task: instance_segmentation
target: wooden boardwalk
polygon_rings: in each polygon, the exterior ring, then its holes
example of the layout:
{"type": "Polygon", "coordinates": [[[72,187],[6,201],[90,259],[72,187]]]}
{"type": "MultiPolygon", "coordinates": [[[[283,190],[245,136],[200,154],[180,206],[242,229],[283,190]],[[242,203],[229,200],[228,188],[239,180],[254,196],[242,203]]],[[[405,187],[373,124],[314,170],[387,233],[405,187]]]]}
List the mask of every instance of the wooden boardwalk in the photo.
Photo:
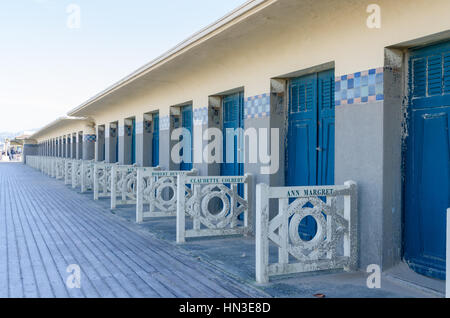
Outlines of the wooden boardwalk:
{"type": "Polygon", "coordinates": [[[263,297],[267,295],[254,288],[231,277],[214,267],[190,256],[187,252],[169,243],[139,231],[137,227],[120,219],[90,200],[65,186],[63,182],[52,179],[29,167],[15,163],[0,163],[0,298],[9,297],[231,297],[263,297]],[[81,288],[70,289],[65,285],[69,275],[66,268],[72,264],[78,265],[81,270],[81,288]]]}

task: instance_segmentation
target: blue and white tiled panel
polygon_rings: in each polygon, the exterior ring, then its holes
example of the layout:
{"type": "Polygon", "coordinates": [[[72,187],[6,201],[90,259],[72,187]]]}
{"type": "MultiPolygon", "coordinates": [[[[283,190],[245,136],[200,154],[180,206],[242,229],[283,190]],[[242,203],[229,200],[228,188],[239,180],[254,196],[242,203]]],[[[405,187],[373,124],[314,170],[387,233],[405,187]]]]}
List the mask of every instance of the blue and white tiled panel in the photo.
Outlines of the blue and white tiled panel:
{"type": "Polygon", "coordinates": [[[256,95],[258,96],[249,97],[245,99],[244,114],[245,119],[270,117],[270,95],[268,94],[256,95]]]}
{"type": "Polygon", "coordinates": [[[372,69],[365,71],[347,75],[336,77],[335,82],[335,105],[337,106],[341,105],[365,103],[385,100],[384,99],[384,70],[382,66],[381,68],[372,69]]]}
{"type": "Polygon", "coordinates": [[[83,141],[89,143],[95,143],[96,141],[96,135],[94,134],[87,134],[83,136],[83,141]]]}
{"type": "Polygon", "coordinates": [[[204,108],[194,108],[193,112],[194,124],[194,125],[198,126],[203,125],[207,125],[208,123],[208,108],[206,107],[202,107],[204,108]]]}
{"type": "Polygon", "coordinates": [[[167,114],[167,116],[164,116],[160,117],[160,130],[169,130],[170,128],[170,118],[167,114]]]}

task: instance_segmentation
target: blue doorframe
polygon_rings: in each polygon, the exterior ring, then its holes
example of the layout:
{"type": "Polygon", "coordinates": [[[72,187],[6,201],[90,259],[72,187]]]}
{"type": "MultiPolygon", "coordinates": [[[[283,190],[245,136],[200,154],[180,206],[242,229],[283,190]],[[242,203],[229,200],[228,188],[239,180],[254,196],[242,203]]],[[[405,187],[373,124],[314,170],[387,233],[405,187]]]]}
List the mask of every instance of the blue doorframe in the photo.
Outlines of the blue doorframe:
{"type": "Polygon", "coordinates": [[[114,163],[117,163],[119,160],[119,138],[118,127],[118,123],[116,123],[116,128],[111,128],[110,126],[110,133],[112,138],[114,138],[115,144],[114,151],[115,149],[114,156],[114,163]]]}
{"type": "MultiPolygon", "coordinates": [[[[193,158],[193,114],[192,105],[186,105],[188,106],[183,106],[181,109],[181,126],[189,131],[191,136],[191,149],[190,162],[186,162],[182,161],[180,164],[180,170],[185,171],[187,171],[192,170],[193,166],[192,160],[193,158]]],[[[181,155],[183,155],[183,151],[182,149],[181,155]]]]}
{"type": "Polygon", "coordinates": [[[159,114],[153,114],[153,128],[152,133],[153,131],[152,140],[152,166],[155,167],[159,165],[159,135],[160,131],[159,126],[159,114]]]}
{"type": "Polygon", "coordinates": [[[450,42],[410,51],[409,66],[409,79],[408,136],[405,141],[404,157],[405,161],[404,208],[404,259],[413,270],[424,275],[445,280],[446,210],[450,205],[450,53],[450,42]]]}

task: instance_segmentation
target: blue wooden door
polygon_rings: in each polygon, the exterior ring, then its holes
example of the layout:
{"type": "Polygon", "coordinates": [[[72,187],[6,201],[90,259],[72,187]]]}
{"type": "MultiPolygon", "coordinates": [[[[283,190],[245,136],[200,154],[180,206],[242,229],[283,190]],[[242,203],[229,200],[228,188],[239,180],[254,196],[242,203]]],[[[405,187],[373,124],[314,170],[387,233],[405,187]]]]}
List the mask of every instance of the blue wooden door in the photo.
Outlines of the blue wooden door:
{"type": "Polygon", "coordinates": [[[317,184],[317,158],[318,136],[318,113],[317,74],[313,74],[306,76],[291,80],[289,86],[289,120],[287,147],[286,186],[304,186],[317,184]]]}
{"type": "Polygon", "coordinates": [[[450,43],[446,43],[411,51],[409,62],[409,79],[410,95],[408,133],[406,140],[405,163],[405,219],[404,258],[413,270],[422,274],[436,278],[445,279],[446,216],[446,210],[450,205],[450,50],[450,43]]]}
{"type": "Polygon", "coordinates": [[[115,160],[116,164],[118,162],[119,154],[119,138],[118,134],[116,134],[115,139],[115,160]]]}
{"type": "Polygon", "coordinates": [[[103,139],[102,152],[103,154],[101,158],[100,157],[100,161],[104,161],[106,157],[106,143],[105,139],[103,139]]]}
{"type": "Polygon", "coordinates": [[[318,73],[318,146],[316,154],[317,154],[317,185],[334,185],[335,141],[335,100],[334,96],[335,88],[335,79],[334,70],[318,73]]]}
{"type": "MultiPolygon", "coordinates": [[[[192,163],[193,153],[193,115],[192,106],[191,105],[182,107],[181,112],[181,123],[182,127],[186,129],[190,132],[191,138],[190,145],[191,143],[190,152],[190,159],[186,162],[182,161],[180,165],[180,170],[184,171],[188,171],[192,169],[193,165],[192,163]]],[[[180,155],[184,156],[183,155],[183,149],[180,155]]]]}
{"type": "MultiPolygon", "coordinates": [[[[334,82],[334,69],[293,79],[289,83],[288,131],[285,176],[287,186],[301,186],[330,185],[334,184],[334,137],[335,125],[334,82]]],[[[317,231],[317,225],[314,219],[310,217],[304,219],[300,224],[299,231],[301,238],[306,241],[313,239],[317,231]]]]}
{"type": "Polygon", "coordinates": [[[160,133],[159,126],[159,114],[154,114],[153,117],[153,126],[152,147],[152,166],[155,167],[159,165],[159,131],[160,133]]]}
{"type": "Polygon", "coordinates": [[[131,131],[131,164],[135,164],[136,162],[136,124],[134,119],[132,120],[131,131]]]}
{"type": "Polygon", "coordinates": [[[110,128],[110,133],[112,138],[114,138],[115,144],[114,151],[115,149],[114,156],[114,163],[116,163],[118,162],[119,154],[119,135],[117,125],[116,128],[110,128]]]}
{"type": "Polygon", "coordinates": [[[223,113],[223,132],[224,136],[223,141],[223,162],[221,166],[221,176],[242,176],[244,173],[244,166],[242,162],[240,163],[239,157],[241,154],[242,149],[238,149],[243,147],[243,135],[241,139],[236,135],[234,138],[234,149],[227,149],[226,133],[227,129],[233,129],[235,130],[239,128],[244,129],[244,92],[240,92],[235,94],[224,96],[222,101],[223,113]],[[233,151],[232,156],[234,159],[232,163],[227,162],[227,151],[233,151]]]}

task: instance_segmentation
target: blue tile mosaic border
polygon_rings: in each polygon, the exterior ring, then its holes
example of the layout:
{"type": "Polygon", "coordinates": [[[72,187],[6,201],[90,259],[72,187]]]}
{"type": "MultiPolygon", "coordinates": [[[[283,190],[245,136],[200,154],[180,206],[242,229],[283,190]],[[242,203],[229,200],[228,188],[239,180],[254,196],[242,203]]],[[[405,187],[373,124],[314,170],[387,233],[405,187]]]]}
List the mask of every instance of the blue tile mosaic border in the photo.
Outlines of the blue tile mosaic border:
{"type": "MultiPolygon", "coordinates": [[[[384,68],[382,67],[346,75],[340,76],[335,78],[335,106],[351,104],[358,104],[384,100],[384,68]]],[[[270,117],[270,94],[265,93],[258,95],[245,98],[244,103],[244,118],[249,119],[270,117]]],[[[202,108],[194,108],[193,113],[194,125],[208,125],[208,107],[202,108]]],[[[160,117],[160,130],[170,130],[170,118],[168,115],[160,117]]],[[[144,123],[139,121],[136,125],[136,133],[142,133],[144,129],[144,123]]],[[[124,127],[119,127],[119,136],[124,136],[124,127]]]]}
{"type": "Polygon", "coordinates": [[[205,107],[201,108],[194,108],[193,112],[194,124],[195,125],[207,125],[208,123],[208,107],[205,107]]]}
{"type": "Polygon", "coordinates": [[[160,131],[163,130],[169,130],[170,128],[170,119],[169,115],[164,116],[160,117],[160,131]]]}
{"type": "Polygon", "coordinates": [[[96,135],[90,134],[88,135],[84,135],[83,138],[83,142],[89,142],[87,143],[91,142],[95,143],[96,141],[96,135]]]}
{"type": "Polygon", "coordinates": [[[270,117],[270,94],[262,94],[251,97],[245,98],[244,111],[244,115],[245,119],[259,118],[270,117]]]}
{"type": "Polygon", "coordinates": [[[335,82],[335,105],[338,106],[342,105],[366,103],[384,100],[384,67],[372,69],[347,75],[336,77],[335,82]]]}

